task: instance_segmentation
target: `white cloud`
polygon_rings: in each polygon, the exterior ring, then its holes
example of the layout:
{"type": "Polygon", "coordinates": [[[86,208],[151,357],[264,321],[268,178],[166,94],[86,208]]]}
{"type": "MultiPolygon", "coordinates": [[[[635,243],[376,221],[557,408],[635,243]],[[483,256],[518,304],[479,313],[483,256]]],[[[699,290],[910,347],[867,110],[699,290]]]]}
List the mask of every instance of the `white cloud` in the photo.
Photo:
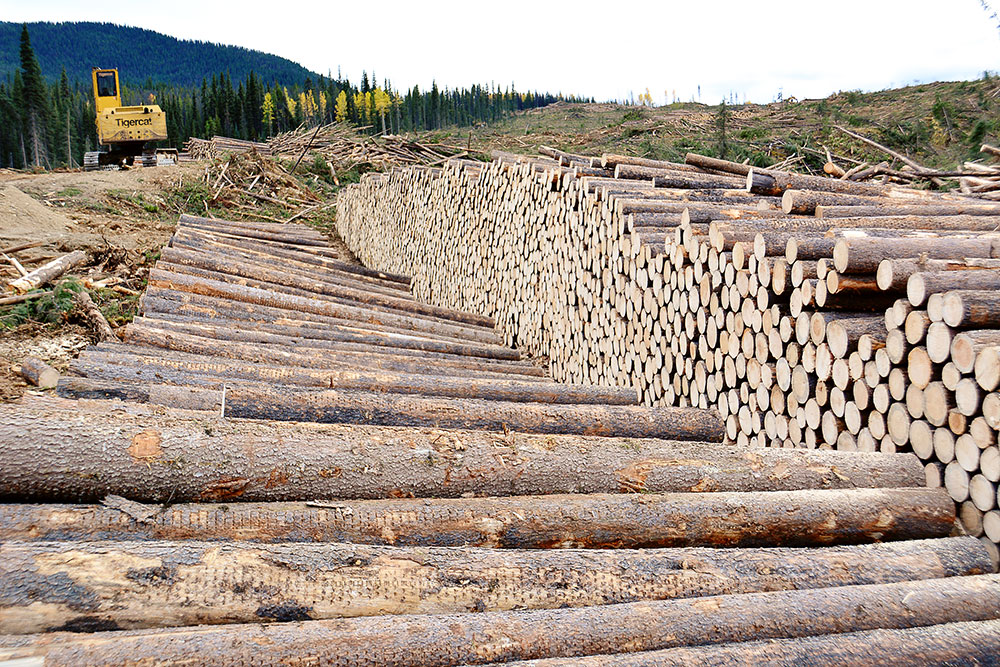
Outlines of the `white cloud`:
{"type": "Polygon", "coordinates": [[[701,89],[701,100],[713,103],[732,92],[758,102],[770,101],[781,88],[785,96],[820,97],[839,90],[887,88],[919,81],[972,78],[987,69],[1000,69],[1000,34],[977,0],[814,1],[775,0],[771,2],[680,2],[550,3],[509,0],[505,3],[407,2],[348,3],[303,1],[287,4],[249,0],[237,3],[180,1],[135,3],[58,0],[0,0],[0,15],[6,20],[93,20],[137,25],[180,37],[245,46],[281,55],[322,73],[341,70],[357,82],[363,69],[391,79],[394,86],[429,85],[433,77],[440,85],[457,86],[494,81],[504,86],[588,95],[601,99],[622,98],[649,88],[657,100],[670,90],[686,101],[701,89]]]}

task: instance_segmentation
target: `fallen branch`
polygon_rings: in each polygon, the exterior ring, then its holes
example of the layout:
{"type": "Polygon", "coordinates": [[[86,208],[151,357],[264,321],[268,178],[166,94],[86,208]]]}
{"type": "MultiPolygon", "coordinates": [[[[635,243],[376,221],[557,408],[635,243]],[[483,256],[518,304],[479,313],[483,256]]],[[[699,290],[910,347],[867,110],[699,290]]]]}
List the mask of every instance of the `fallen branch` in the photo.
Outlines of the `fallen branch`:
{"type": "Polygon", "coordinates": [[[82,290],[73,297],[74,310],[84,321],[89,329],[93,332],[99,342],[110,341],[118,341],[118,338],[111,327],[86,290],[82,290]]]}

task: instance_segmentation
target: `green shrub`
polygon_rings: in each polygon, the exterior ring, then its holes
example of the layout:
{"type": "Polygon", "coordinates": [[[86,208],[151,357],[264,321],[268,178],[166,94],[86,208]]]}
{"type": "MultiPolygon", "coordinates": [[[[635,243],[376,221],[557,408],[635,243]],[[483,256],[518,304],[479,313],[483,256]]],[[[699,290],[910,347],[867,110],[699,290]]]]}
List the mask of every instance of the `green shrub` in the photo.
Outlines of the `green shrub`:
{"type": "Polygon", "coordinates": [[[8,311],[0,315],[0,326],[7,328],[13,328],[28,322],[35,322],[45,324],[58,324],[65,321],[69,313],[73,308],[73,299],[76,294],[85,288],[75,279],[64,279],[54,286],[50,294],[19,303],[10,307],[8,311]]]}

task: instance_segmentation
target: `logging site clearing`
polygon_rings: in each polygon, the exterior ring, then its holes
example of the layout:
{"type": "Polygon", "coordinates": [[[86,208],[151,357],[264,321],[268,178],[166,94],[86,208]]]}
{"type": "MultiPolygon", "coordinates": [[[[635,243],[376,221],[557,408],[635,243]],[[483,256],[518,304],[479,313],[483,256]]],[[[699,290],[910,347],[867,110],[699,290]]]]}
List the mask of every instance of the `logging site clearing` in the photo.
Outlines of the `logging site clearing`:
{"type": "Polygon", "coordinates": [[[653,107],[559,102],[481,126],[409,135],[367,135],[343,123],[299,127],[260,143],[220,136],[190,139],[174,165],[108,171],[0,172],[0,251],[7,289],[0,299],[0,664],[439,665],[997,664],[1000,639],[1000,147],[974,119],[1000,92],[1000,82],[984,80],[762,105],[653,107]]]}

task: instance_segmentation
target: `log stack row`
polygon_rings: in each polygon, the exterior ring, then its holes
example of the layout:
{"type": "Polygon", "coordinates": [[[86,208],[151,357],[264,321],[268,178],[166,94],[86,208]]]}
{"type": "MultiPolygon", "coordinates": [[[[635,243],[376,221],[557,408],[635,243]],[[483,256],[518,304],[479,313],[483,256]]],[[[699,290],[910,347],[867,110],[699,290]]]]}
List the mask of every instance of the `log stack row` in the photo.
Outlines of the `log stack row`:
{"type": "Polygon", "coordinates": [[[982,541],[954,535],[955,507],[944,488],[924,488],[924,468],[913,454],[754,449],[721,444],[724,423],[709,409],[638,406],[633,389],[561,384],[502,344],[486,317],[415,300],[404,276],[368,270],[331,250],[308,228],[185,218],[151,274],[141,317],[126,331],[124,343],[102,344],[81,355],[55,397],[37,396],[0,408],[0,660],[51,665],[220,664],[464,665],[530,661],[690,664],[691,660],[833,660],[891,650],[895,660],[987,660],[999,650],[1000,578],[982,541]]]}
{"type": "MultiPolygon", "coordinates": [[[[728,440],[739,445],[874,451],[911,451],[908,437],[900,437],[896,413],[918,400],[906,358],[915,343],[900,342],[886,309],[905,318],[909,311],[900,303],[915,261],[926,261],[933,272],[963,267],[977,276],[976,289],[987,290],[999,268],[1000,205],[966,196],[761,169],[691,154],[684,165],[611,154],[595,158],[548,149],[537,159],[501,154],[488,166],[455,161],[440,169],[409,169],[368,176],[340,196],[338,226],[341,235],[367,266],[411,271],[415,293],[430,302],[493,316],[507,341],[549,359],[554,378],[579,384],[636,388],[643,404],[717,408],[725,420],[728,440]],[[878,264],[887,257],[901,262],[890,287],[877,285],[878,264]]],[[[965,378],[966,428],[976,427],[980,454],[997,436],[981,406],[990,388],[973,397],[969,378],[965,378]]],[[[1000,533],[993,517],[980,527],[971,506],[964,507],[969,529],[995,549],[1000,533]]],[[[984,472],[977,483],[983,508],[994,484],[984,472]]],[[[944,362],[929,362],[927,383],[937,380],[944,362]]],[[[931,393],[951,415],[955,399],[931,393]]],[[[990,326],[985,315],[962,326],[981,329],[990,326]]],[[[982,291],[976,306],[1000,303],[982,291]]],[[[927,472],[932,484],[942,476],[935,464],[927,472]]]]}

